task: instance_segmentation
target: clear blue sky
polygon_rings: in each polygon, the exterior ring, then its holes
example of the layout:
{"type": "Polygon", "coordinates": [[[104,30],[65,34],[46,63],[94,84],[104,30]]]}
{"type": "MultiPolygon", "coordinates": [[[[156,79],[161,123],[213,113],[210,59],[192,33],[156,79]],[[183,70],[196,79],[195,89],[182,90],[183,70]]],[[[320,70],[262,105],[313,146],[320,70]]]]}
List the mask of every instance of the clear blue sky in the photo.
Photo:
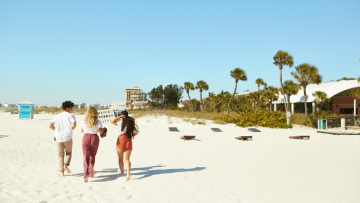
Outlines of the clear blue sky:
{"type": "MultiPolygon", "coordinates": [[[[125,101],[125,89],[137,85],[146,92],[159,85],[177,84],[182,85],[187,81],[195,83],[200,80],[205,80],[210,86],[209,92],[219,93],[221,90],[233,92],[235,83],[229,72],[238,66],[247,72],[248,81],[238,83],[238,93],[248,89],[256,90],[255,80],[259,77],[264,79],[269,85],[280,86],[278,67],[273,65],[273,57],[278,50],[288,51],[294,58],[295,66],[305,62],[318,66],[324,82],[345,77],[360,77],[360,1],[354,0],[279,1],[275,0],[251,1],[196,1],[192,0],[172,1],[119,1],[47,1],[0,1],[0,103],[14,103],[28,100],[40,105],[59,105],[65,100],[76,102],[109,104],[113,101],[125,101]]],[[[290,73],[294,68],[284,67],[283,72],[283,81],[291,78],[290,73]]],[[[191,96],[199,99],[199,91],[192,91],[191,96]]],[[[187,95],[183,94],[183,100],[187,100],[187,95]]],[[[208,92],[204,92],[203,97],[207,97],[208,92]]]]}

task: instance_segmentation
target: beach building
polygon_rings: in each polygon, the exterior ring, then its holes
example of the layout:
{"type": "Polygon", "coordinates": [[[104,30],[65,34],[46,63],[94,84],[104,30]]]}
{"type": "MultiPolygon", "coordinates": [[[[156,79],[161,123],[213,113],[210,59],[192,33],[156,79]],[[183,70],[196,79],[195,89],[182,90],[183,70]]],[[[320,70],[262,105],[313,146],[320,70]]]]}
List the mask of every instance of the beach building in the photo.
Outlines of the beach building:
{"type": "Polygon", "coordinates": [[[135,111],[137,109],[141,109],[149,107],[147,106],[147,102],[136,102],[138,103],[134,103],[134,107],[135,111]]]}
{"type": "Polygon", "coordinates": [[[35,104],[31,102],[27,101],[23,102],[21,102],[17,103],[19,111],[19,118],[22,119],[33,119],[34,113],[34,108],[35,104]]]}
{"type": "Polygon", "coordinates": [[[94,104],[88,104],[91,106],[97,109],[100,107],[100,104],[96,104],[98,103],[94,104]]]}
{"type": "MultiPolygon", "coordinates": [[[[332,112],[334,114],[343,114],[352,115],[356,114],[359,115],[360,105],[360,99],[347,95],[352,91],[360,88],[360,83],[356,80],[343,80],[339,81],[336,81],[317,84],[309,84],[306,88],[307,106],[311,106],[312,111],[308,113],[315,113],[315,103],[313,102],[315,98],[312,94],[316,91],[321,91],[327,93],[327,98],[331,98],[332,112]]],[[[291,112],[293,113],[296,111],[295,106],[296,103],[304,103],[304,92],[301,88],[298,93],[298,94],[290,96],[291,112]]],[[[280,100],[273,102],[274,106],[275,111],[277,104],[284,103],[284,98],[279,91],[279,99],[280,100]]]]}
{"type": "Polygon", "coordinates": [[[125,91],[125,101],[126,105],[129,105],[130,103],[139,102],[146,102],[146,93],[139,88],[138,86],[134,86],[133,88],[126,88],[125,91]]]}
{"type": "Polygon", "coordinates": [[[86,105],[85,103],[79,103],[78,105],[77,103],[77,108],[80,109],[84,109],[86,105]]]}
{"type": "Polygon", "coordinates": [[[13,104],[5,103],[4,106],[5,107],[11,108],[12,107],[16,107],[16,104],[13,104]]]}
{"type": "Polygon", "coordinates": [[[257,92],[257,90],[253,91],[248,91],[236,94],[235,93],[235,97],[245,97],[249,95],[250,93],[257,92]]]}
{"type": "Polygon", "coordinates": [[[112,109],[116,111],[121,111],[128,110],[128,108],[126,106],[126,102],[112,102],[112,104],[110,108],[111,109],[112,109]]]}
{"type": "Polygon", "coordinates": [[[182,102],[178,103],[178,107],[181,108],[185,107],[186,103],[188,106],[190,104],[190,100],[186,100],[184,101],[180,101],[182,102]]]}

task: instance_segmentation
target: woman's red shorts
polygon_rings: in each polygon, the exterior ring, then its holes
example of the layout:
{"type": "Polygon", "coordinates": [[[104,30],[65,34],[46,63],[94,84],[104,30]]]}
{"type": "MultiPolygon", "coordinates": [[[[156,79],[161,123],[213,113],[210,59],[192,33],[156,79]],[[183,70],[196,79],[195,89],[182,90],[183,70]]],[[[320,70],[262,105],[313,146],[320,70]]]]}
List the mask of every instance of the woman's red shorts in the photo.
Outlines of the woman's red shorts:
{"type": "Polygon", "coordinates": [[[116,148],[119,150],[123,150],[121,151],[128,150],[132,150],[132,141],[130,137],[129,139],[126,132],[125,134],[119,135],[117,141],[116,148]]]}

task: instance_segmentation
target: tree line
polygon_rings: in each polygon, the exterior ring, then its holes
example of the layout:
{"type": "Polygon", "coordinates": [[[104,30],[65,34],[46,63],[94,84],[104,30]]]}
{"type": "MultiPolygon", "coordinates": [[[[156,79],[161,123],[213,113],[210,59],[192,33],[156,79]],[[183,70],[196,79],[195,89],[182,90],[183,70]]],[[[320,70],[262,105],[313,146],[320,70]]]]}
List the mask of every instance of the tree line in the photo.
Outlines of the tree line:
{"type": "MultiPolygon", "coordinates": [[[[209,91],[209,85],[203,80],[198,81],[195,85],[190,82],[184,82],[183,86],[174,85],[170,84],[163,89],[162,85],[152,89],[148,94],[149,98],[149,105],[156,108],[177,108],[177,105],[182,97],[182,92],[185,91],[190,101],[190,104],[185,106],[183,110],[207,112],[219,111],[227,111],[228,116],[230,111],[241,112],[253,111],[261,108],[273,111],[272,106],[273,102],[278,100],[281,92],[283,99],[283,103],[286,111],[290,111],[290,96],[296,94],[302,89],[304,96],[304,102],[305,114],[307,117],[307,100],[306,89],[309,84],[318,84],[322,82],[322,76],[320,75],[317,67],[308,63],[303,63],[295,66],[295,70],[291,72],[291,76],[297,81],[288,80],[283,83],[282,80],[282,70],[284,66],[293,67],[294,63],[294,60],[292,55],[285,51],[279,50],[273,58],[273,64],[279,68],[280,76],[280,88],[272,86],[267,86],[267,83],[261,78],[256,79],[255,83],[258,87],[258,91],[250,93],[247,97],[235,97],[239,80],[240,81],[247,81],[247,75],[245,71],[238,67],[230,71],[230,77],[234,79],[235,85],[233,93],[226,92],[222,91],[216,95],[212,92],[208,93],[208,97],[203,100],[203,91],[209,91]],[[189,93],[194,90],[199,90],[200,96],[200,100],[192,99],[191,98],[189,93]],[[263,89],[259,88],[263,85],[263,89]]],[[[321,105],[327,98],[326,92],[317,91],[312,95],[316,98],[313,102],[317,104],[318,110],[321,109],[321,105]]],[[[341,78],[343,80],[354,79],[352,78],[341,78]]],[[[358,96],[358,92],[352,94],[358,96]]],[[[356,79],[360,82],[360,78],[356,79]]]]}

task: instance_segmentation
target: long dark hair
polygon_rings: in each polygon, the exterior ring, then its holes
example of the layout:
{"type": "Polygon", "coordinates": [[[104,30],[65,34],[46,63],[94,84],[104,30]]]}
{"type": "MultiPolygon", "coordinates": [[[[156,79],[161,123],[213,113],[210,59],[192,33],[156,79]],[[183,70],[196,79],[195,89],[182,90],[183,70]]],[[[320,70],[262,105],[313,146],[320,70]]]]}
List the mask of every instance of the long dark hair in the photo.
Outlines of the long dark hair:
{"type": "Polygon", "coordinates": [[[127,137],[131,139],[132,138],[133,140],[134,136],[134,131],[138,132],[138,127],[135,123],[135,119],[134,118],[125,116],[125,118],[123,118],[123,121],[121,129],[123,131],[126,126],[127,128],[127,137]]]}

